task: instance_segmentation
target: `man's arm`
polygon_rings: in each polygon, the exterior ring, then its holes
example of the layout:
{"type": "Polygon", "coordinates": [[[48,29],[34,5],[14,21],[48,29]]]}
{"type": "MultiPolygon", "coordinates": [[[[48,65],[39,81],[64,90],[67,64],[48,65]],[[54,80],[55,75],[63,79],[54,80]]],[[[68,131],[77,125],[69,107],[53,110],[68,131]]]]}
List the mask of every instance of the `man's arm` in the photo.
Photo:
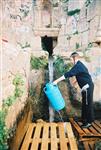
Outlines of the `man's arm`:
{"type": "Polygon", "coordinates": [[[53,82],[54,86],[55,85],[59,82],[63,80],[65,80],[65,76],[64,75],[54,81],[53,82]]]}

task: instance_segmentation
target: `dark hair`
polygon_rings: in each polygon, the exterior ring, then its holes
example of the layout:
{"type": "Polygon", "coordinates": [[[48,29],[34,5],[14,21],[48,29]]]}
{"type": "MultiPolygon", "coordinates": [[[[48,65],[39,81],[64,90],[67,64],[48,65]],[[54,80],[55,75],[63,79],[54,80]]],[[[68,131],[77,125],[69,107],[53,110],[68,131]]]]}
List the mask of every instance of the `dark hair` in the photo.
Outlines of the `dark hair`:
{"type": "Polygon", "coordinates": [[[80,55],[76,52],[72,52],[74,53],[71,53],[70,57],[73,57],[78,56],[80,55]]]}

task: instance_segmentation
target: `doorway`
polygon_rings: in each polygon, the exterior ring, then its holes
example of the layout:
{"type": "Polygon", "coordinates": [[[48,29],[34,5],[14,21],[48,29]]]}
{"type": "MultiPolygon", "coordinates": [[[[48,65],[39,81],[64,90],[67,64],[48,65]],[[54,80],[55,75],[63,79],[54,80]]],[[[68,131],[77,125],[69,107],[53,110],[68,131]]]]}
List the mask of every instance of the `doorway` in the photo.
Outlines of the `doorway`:
{"type": "Polygon", "coordinates": [[[50,57],[53,53],[53,50],[57,43],[57,37],[49,37],[46,35],[43,37],[41,37],[41,42],[43,50],[48,51],[50,57]]]}

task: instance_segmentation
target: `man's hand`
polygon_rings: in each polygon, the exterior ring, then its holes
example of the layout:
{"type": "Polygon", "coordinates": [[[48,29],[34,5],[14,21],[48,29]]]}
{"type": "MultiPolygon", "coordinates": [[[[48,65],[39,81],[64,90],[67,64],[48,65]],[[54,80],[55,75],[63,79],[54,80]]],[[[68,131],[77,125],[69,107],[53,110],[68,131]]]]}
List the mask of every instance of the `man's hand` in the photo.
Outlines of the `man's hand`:
{"type": "Polygon", "coordinates": [[[51,84],[56,85],[57,85],[57,82],[55,81],[51,84]]]}
{"type": "Polygon", "coordinates": [[[56,84],[63,80],[65,79],[64,75],[62,76],[54,81],[53,80],[53,85],[58,85],[56,84]]]}

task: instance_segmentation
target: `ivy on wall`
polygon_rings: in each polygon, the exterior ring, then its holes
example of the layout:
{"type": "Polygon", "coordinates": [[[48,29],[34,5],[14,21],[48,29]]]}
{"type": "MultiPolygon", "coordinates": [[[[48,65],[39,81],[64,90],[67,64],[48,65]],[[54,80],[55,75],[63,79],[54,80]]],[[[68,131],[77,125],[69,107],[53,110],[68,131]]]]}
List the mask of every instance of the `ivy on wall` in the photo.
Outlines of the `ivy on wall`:
{"type": "Polygon", "coordinates": [[[92,0],[86,0],[85,2],[85,6],[87,7],[94,1],[92,0]]]}
{"type": "Polygon", "coordinates": [[[8,111],[9,107],[17,100],[17,98],[21,97],[24,91],[23,89],[24,81],[25,80],[23,80],[21,75],[17,74],[13,80],[13,84],[15,87],[14,94],[10,96],[3,101],[3,107],[1,111],[0,109],[0,150],[7,150],[8,148],[7,140],[8,140],[10,133],[10,129],[8,130],[6,126],[5,121],[8,111]]]}
{"type": "Polygon", "coordinates": [[[41,57],[38,58],[38,57],[31,56],[30,65],[31,63],[31,69],[38,69],[47,67],[48,62],[49,61],[45,59],[47,58],[41,57]]]}
{"type": "Polygon", "coordinates": [[[62,75],[69,70],[70,70],[70,69],[72,66],[73,65],[69,62],[65,63],[62,57],[58,56],[57,56],[56,60],[54,62],[54,67],[56,74],[57,77],[56,78],[60,77],[62,75]]]}
{"type": "Polygon", "coordinates": [[[68,16],[72,16],[76,14],[79,14],[80,13],[80,9],[76,9],[74,10],[68,11],[67,15],[68,13],[68,16]]]}

